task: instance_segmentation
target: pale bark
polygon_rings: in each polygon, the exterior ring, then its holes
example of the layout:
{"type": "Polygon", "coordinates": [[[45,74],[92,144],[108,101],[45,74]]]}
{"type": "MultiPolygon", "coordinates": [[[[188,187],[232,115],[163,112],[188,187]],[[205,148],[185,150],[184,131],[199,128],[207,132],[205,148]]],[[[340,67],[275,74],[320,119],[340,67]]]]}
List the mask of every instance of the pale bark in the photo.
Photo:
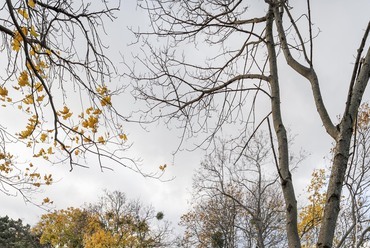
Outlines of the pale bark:
{"type": "MultiPolygon", "coordinates": [[[[232,107],[225,112],[220,111],[217,126],[209,137],[213,138],[225,122],[234,123],[235,119],[230,117],[235,113],[229,97],[229,92],[240,92],[240,99],[244,98],[243,93],[253,90],[262,91],[271,98],[271,113],[278,146],[277,164],[286,206],[286,229],[290,248],[301,247],[297,224],[297,204],[290,171],[288,143],[286,130],[282,119],[276,48],[273,31],[276,27],[280,47],[286,62],[297,74],[301,75],[310,83],[315,106],[326,131],[335,142],[336,149],[327,196],[327,202],[318,247],[331,247],[339,208],[339,203],[349,155],[350,143],[357,113],[369,76],[369,54],[365,59],[361,69],[354,68],[357,81],[351,81],[346,106],[341,123],[335,126],[325,106],[321,92],[319,80],[313,65],[313,39],[310,7],[308,6],[309,41],[305,40],[301,34],[296,19],[292,18],[287,0],[265,0],[269,7],[266,17],[244,20],[246,7],[242,11],[238,10],[246,1],[213,2],[184,1],[179,1],[179,7],[186,9],[173,9],[174,5],[167,5],[168,1],[158,1],[158,5],[148,5],[148,9],[154,13],[152,21],[154,28],[154,34],[160,36],[170,36],[175,38],[172,48],[184,41],[195,42],[196,38],[205,38],[205,44],[220,45],[222,53],[216,55],[215,59],[225,55],[231,55],[231,59],[227,60],[223,66],[216,66],[208,60],[209,66],[204,67],[169,58],[162,58],[160,54],[154,54],[160,65],[158,70],[156,61],[153,65],[142,62],[145,67],[149,69],[154,68],[152,77],[131,76],[136,82],[143,80],[157,82],[141,86],[136,88],[142,98],[153,103],[145,114],[149,115],[151,109],[172,106],[175,110],[164,115],[160,112],[153,120],[164,117],[173,118],[181,117],[184,122],[183,129],[188,129],[191,135],[198,134],[192,127],[193,123],[200,126],[199,130],[206,130],[208,112],[218,108],[212,97],[222,92],[227,94],[223,101],[232,107]],[[225,50],[227,38],[234,34],[248,34],[243,45],[235,51],[225,50]],[[265,76],[265,61],[261,64],[254,57],[253,49],[259,50],[263,48],[267,48],[270,76],[265,76]],[[260,85],[253,89],[245,87],[249,80],[268,81],[271,93],[267,94],[260,85]],[[298,36],[296,46],[288,43],[287,36],[287,30],[298,36]],[[291,22],[288,29],[284,29],[282,17],[286,13],[291,22]],[[172,74],[172,68],[179,66],[185,73],[186,77],[182,79],[178,72],[172,74]],[[297,50],[305,61],[297,60],[291,52],[293,45],[297,50]],[[154,90],[152,85],[164,87],[163,95],[153,94],[154,90]],[[240,75],[238,66],[242,62],[251,66],[240,75]],[[178,85],[185,86],[191,89],[184,93],[180,91],[178,85]],[[255,26],[265,21],[266,27],[256,27],[255,26]],[[189,69],[198,71],[195,73],[188,73],[189,69]],[[254,67],[259,68],[256,75],[254,67]],[[203,116],[203,110],[205,118],[198,124],[203,116]],[[254,24],[249,27],[245,23],[254,24]],[[307,43],[310,51],[306,50],[307,43]],[[248,56],[253,57],[251,61],[248,56]],[[171,66],[171,70],[166,69],[171,66]]],[[[237,109],[242,113],[245,107],[245,102],[238,102],[237,109]]],[[[266,116],[261,122],[270,120],[266,116]]],[[[145,43],[151,49],[151,43],[145,43]]],[[[248,140],[243,146],[248,146],[248,140]]],[[[255,111],[252,105],[251,112],[255,111]]]]}
{"type": "Polygon", "coordinates": [[[283,53],[288,65],[298,73],[309,80],[318,113],[327,132],[335,141],[335,151],[331,174],[327,192],[327,201],[325,208],[323,220],[317,244],[318,247],[328,248],[332,246],[336,224],[340,207],[340,199],[347,166],[352,135],[353,131],[353,127],[362,98],[364,92],[368,81],[370,72],[369,67],[370,52],[367,54],[355,85],[350,87],[349,98],[346,104],[346,110],[338,127],[334,126],[323,102],[317,75],[310,60],[310,67],[306,67],[293,58],[290,52],[282,22],[282,14],[280,12],[283,2],[279,2],[275,5],[271,3],[274,13],[275,21],[283,53]]]}
{"type": "Polygon", "coordinates": [[[323,220],[317,245],[317,247],[324,248],[328,248],[332,247],[337,219],[340,208],[340,199],[348,161],[351,140],[353,132],[353,128],[362,97],[368,83],[370,74],[370,47],[369,49],[363,63],[357,80],[353,88],[350,101],[347,104],[346,110],[339,126],[339,133],[336,141],[334,159],[332,167],[330,179],[327,192],[327,201],[325,207],[323,220]]]}
{"type": "Polygon", "coordinates": [[[297,222],[297,204],[289,166],[288,141],[285,127],[282,120],[280,104],[280,94],[278,74],[277,63],[277,56],[276,54],[272,28],[273,24],[273,12],[271,6],[269,11],[266,26],[266,42],[268,51],[270,71],[271,101],[273,123],[278,142],[278,154],[279,174],[281,177],[281,182],[286,208],[286,227],[289,247],[294,248],[301,247],[300,240],[298,233],[297,222]]]}
{"type": "Polygon", "coordinates": [[[283,26],[281,14],[277,5],[273,7],[276,26],[278,31],[278,34],[280,41],[283,53],[287,63],[291,68],[304,77],[310,81],[313,95],[316,107],[317,110],[327,132],[331,137],[335,139],[338,134],[338,132],[329,115],[327,111],[323,101],[319,84],[318,78],[315,71],[313,67],[307,67],[303,65],[293,58],[290,52],[286,37],[284,28],[283,26]]]}

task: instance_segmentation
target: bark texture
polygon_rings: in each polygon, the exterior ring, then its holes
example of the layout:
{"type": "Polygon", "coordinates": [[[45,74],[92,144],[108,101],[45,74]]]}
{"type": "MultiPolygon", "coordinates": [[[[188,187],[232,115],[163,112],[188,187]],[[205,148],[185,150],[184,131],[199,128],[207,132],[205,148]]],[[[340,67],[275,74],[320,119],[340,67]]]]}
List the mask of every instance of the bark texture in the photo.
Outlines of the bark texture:
{"type": "MultiPolygon", "coordinates": [[[[307,59],[309,66],[305,66],[296,60],[295,60],[290,51],[282,21],[282,9],[289,12],[287,7],[285,1],[277,1],[269,4],[274,14],[275,22],[282,50],[287,63],[291,68],[304,77],[310,82],[316,107],[324,127],[329,135],[335,140],[334,160],[332,166],[329,184],[327,190],[327,197],[323,219],[317,244],[318,248],[331,248],[333,244],[335,229],[340,208],[340,200],[348,162],[352,136],[355,123],[359,107],[370,76],[370,48],[367,53],[358,72],[356,82],[351,82],[345,109],[343,116],[339,125],[335,126],[331,120],[323,101],[320,89],[319,81],[311,60],[307,59]]],[[[368,25],[363,41],[359,50],[359,56],[370,30],[368,25]]],[[[287,227],[288,236],[295,235],[295,231],[287,227]]],[[[278,138],[281,131],[277,131],[279,147],[285,142],[278,138]]],[[[297,247],[295,243],[289,239],[289,247],[297,247]]],[[[284,161],[279,161],[281,169],[284,167],[284,161]]],[[[287,201],[287,206],[291,206],[292,199],[287,201]]],[[[274,116],[278,110],[273,108],[272,112],[274,116]]],[[[284,194],[287,191],[285,186],[283,185],[284,194]]],[[[272,83],[272,90],[274,89],[272,83]]]]}
{"type": "Polygon", "coordinates": [[[349,100],[346,104],[346,110],[339,126],[339,132],[336,138],[335,153],[327,193],[327,197],[322,224],[318,240],[317,247],[322,248],[331,248],[333,245],[334,234],[339,211],[340,209],[340,199],[349,157],[349,153],[353,131],[353,126],[354,126],[360,104],[365,90],[369,80],[370,72],[370,47],[364,59],[355,84],[349,93],[351,96],[349,100]]]}
{"type": "Polygon", "coordinates": [[[279,172],[286,208],[286,225],[289,248],[297,248],[301,247],[300,240],[298,233],[297,222],[297,202],[292,181],[292,177],[290,171],[289,164],[288,141],[285,127],[282,118],[280,104],[280,93],[277,63],[277,57],[275,49],[275,43],[273,37],[273,20],[274,16],[273,11],[273,7],[270,7],[266,25],[266,42],[268,51],[270,72],[271,99],[272,115],[273,123],[278,142],[278,156],[279,172]]]}

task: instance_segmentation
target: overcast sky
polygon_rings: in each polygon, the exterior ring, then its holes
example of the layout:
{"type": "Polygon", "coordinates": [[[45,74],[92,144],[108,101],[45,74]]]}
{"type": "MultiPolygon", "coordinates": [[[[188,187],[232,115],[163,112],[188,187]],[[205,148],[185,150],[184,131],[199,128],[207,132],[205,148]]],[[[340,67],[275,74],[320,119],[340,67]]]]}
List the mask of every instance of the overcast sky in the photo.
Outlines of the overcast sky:
{"type": "MultiPolygon", "coordinates": [[[[51,169],[58,182],[45,190],[44,194],[51,197],[54,201],[57,209],[64,208],[71,206],[78,207],[87,202],[94,202],[104,189],[121,191],[126,193],[129,198],[139,198],[146,204],[152,204],[157,211],[163,211],[166,217],[176,225],[181,215],[187,210],[190,197],[192,177],[194,170],[199,164],[203,157],[202,151],[188,152],[180,152],[173,158],[172,153],[178,144],[179,130],[168,130],[161,126],[155,125],[148,128],[148,132],[139,127],[132,124],[127,124],[126,129],[129,135],[129,140],[134,142],[130,155],[142,158],[144,167],[149,170],[157,170],[158,166],[165,163],[169,165],[167,172],[168,178],[175,176],[173,181],[165,182],[144,178],[140,175],[123,168],[113,167],[115,171],[104,171],[102,174],[97,166],[91,165],[90,169],[75,168],[71,173],[68,166],[63,167],[59,166],[51,169]]],[[[332,118],[341,114],[343,110],[355,55],[365,28],[369,20],[370,0],[346,1],[312,1],[312,10],[314,26],[322,31],[315,40],[314,63],[320,79],[323,97],[332,118]]],[[[295,183],[298,187],[297,195],[302,194],[313,168],[328,166],[328,156],[331,143],[322,126],[315,109],[308,82],[299,77],[293,76],[282,85],[282,103],[284,119],[291,132],[295,135],[294,150],[304,149],[310,154],[294,174],[295,183]]],[[[146,19],[146,13],[136,7],[136,1],[123,1],[117,20],[113,23],[109,23],[107,31],[110,38],[104,38],[110,45],[109,53],[117,64],[122,60],[118,55],[117,48],[122,54],[129,55],[131,47],[126,46],[135,39],[126,27],[147,26],[146,19]]],[[[8,215],[13,218],[21,218],[27,223],[35,223],[43,211],[32,205],[24,203],[21,197],[16,198],[0,195],[0,209],[1,215],[8,215]]],[[[129,96],[121,96],[125,99],[114,99],[115,102],[129,109],[129,96]]],[[[366,91],[365,100],[370,100],[369,90],[366,91]]],[[[263,1],[254,1],[265,8],[263,1]]],[[[285,73],[292,73],[287,69],[285,73]]]]}

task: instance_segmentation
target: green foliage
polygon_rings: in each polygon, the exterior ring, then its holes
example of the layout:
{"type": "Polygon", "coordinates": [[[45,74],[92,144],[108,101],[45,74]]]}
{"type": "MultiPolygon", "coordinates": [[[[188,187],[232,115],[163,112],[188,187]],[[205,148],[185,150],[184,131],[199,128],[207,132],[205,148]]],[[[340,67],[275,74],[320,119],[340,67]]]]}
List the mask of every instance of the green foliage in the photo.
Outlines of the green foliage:
{"type": "Polygon", "coordinates": [[[38,243],[38,237],[30,232],[30,225],[24,225],[20,219],[16,220],[11,219],[7,216],[0,218],[0,247],[5,248],[39,248],[43,247],[38,243]]]}

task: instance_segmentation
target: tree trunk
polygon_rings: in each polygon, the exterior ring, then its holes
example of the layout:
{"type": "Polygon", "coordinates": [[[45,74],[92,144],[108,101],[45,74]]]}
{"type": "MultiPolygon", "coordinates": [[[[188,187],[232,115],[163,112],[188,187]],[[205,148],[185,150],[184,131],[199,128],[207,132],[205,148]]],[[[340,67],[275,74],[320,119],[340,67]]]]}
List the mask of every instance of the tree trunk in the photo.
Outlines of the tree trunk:
{"type": "Polygon", "coordinates": [[[349,93],[350,97],[348,102],[346,104],[346,110],[339,126],[339,133],[336,140],[333,165],[332,166],[330,179],[327,192],[327,196],[323,219],[317,244],[317,248],[331,248],[333,243],[335,229],[339,211],[340,209],[340,198],[348,162],[350,146],[353,130],[359,107],[370,76],[370,48],[369,48],[358,75],[359,75],[355,84],[349,93]]]}
{"type": "MultiPolygon", "coordinates": [[[[354,126],[360,104],[370,76],[370,48],[360,68],[356,82],[351,83],[345,110],[340,125],[337,127],[334,126],[327,112],[322,98],[318,79],[311,63],[309,68],[303,65],[294,59],[290,52],[282,22],[281,13],[278,7],[282,8],[285,3],[280,1],[270,3],[270,7],[274,12],[274,16],[277,29],[283,53],[288,65],[293,69],[304,77],[309,80],[316,106],[324,127],[329,135],[335,140],[335,148],[333,164],[331,170],[331,174],[327,192],[327,196],[323,219],[317,244],[318,248],[328,248],[332,247],[337,219],[340,207],[340,199],[348,161],[351,140],[354,126]]],[[[370,29],[369,24],[364,36],[359,52],[360,55],[370,29]]],[[[288,237],[292,234],[293,230],[287,229],[288,237]]],[[[290,241],[288,247],[294,247],[290,241]]],[[[284,165],[279,160],[280,168],[284,165]]],[[[283,191],[285,195],[284,185],[283,185],[283,191]]],[[[287,205],[291,203],[286,201],[287,205]]],[[[275,113],[274,108],[272,113],[275,113]]],[[[280,140],[278,140],[280,146],[280,140]]]]}
{"type": "Polygon", "coordinates": [[[270,73],[271,99],[272,115],[273,123],[278,142],[278,156],[279,172],[286,209],[286,226],[289,248],[297,248],[301,247],[300,240],[298,233],[297,222],[297,203],[292,182],[292,178],[289,167],[288,141],[285,127],[282,120],[280,105],[280,94],[277,65],[277,58],[273,36],[273,10],[270,6],[266,26],[266,43],[268,50],[270,73]]]}

